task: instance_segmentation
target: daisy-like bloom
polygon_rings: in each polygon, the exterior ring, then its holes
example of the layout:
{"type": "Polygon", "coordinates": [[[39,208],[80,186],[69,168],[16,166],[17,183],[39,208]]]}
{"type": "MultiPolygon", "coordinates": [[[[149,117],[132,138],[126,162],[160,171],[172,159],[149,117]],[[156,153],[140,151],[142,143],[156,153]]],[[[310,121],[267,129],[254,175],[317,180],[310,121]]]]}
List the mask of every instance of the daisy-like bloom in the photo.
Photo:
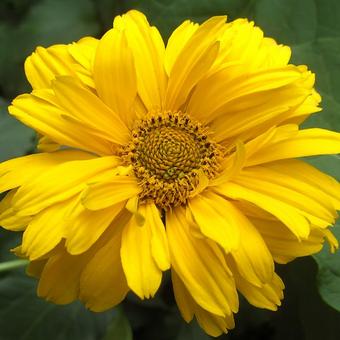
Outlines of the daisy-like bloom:
{"type": "Polygon", "coordinates": [[[291,49],[263,36],[263,32],[251,22],[242,19],[227,23],[224,16],[213,17],[200,25],[186,21],[173,32],[166,46],[159,33],[140,12],[132,11],[115,18],[113,26],[101,39],[86,37],[73,44],[38,48],[25,62],[25,72],[34,91],[17,97],[9,108],[10,114],[39,133],[38,153],[7,161],[0,165],[0,190],[8,192],[0,206],[0,224],[6,229],[23,232],[22,244],[14,250],[17,255],[30,259],[28,273],[39,278],[38,295],[59,304],[67,304],[79,298],[92,311],[103,311],[121,302],[130,290],[142,299],[153,297],[159,288],[163,272],[170,269],[176,302],[184,319],[189,322],[194,316],[208,334],[216,336],[234,327],[233,313],[238,311],[238,291],[254,306],[275,310],[283,297],[283,283],[274,270],[274,263],[284,264],[295,258],[319,252],[326,238],[332,250],[337,249],[337,241],[328,229],[335,221],[340,204],[340,186],[337,181],[297,158],[314,155],[338,153],[340,149],[340,134],[318,128],[300,129],[299,125],[312,113],[319,111],[320,96],[314,89],[314,75],[306,67],[289,64],[291,49]]]}

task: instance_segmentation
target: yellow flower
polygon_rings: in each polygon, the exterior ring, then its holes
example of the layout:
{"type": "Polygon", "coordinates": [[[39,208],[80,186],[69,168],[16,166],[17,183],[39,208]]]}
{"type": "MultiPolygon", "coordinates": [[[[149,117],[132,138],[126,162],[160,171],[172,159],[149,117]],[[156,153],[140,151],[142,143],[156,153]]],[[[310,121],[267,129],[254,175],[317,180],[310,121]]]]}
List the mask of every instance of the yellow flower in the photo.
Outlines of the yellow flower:
{"type": "Polygon", "coordinates": [[[114,26],[99,40],[88,36],[73,44],[38,48],[25,62],[25,72],[34,91],[17,97],[9,109],[13,116],[40,133],[39,153],[7,161],[0,165],[0,191],[9,191],[0,206],[0,224],[7,229],[23,232],[22,244],[15,249],[16,255],[30,259],[29,274],[39,277],[38,295],[59,304],[65,304],[80,298],[92,311],[103,311],[121,302],[130,290],[142,299],[153,297],[160,286],[163,271],[170,269],[176,302],[187,323],[195,316],[207,333],[216,336],[234,327],[233,314],[238,311],[238,290],[254,306],[275,310],[283,297],[283,283],[274,270],[274,262],[281,264],[319,251],[326,238],[334,251],[338,245],[328,227],[334,224],[340,204],[340,186],[337,181],[297,158],[307,156],[340,152],[340,134],[317,128],[300,130],[299,126],[310,114],[319,111],[320,96],[314,89],[314,75],[306,67],[289,64],[291,49],[263,36],[262,31],[243,18],[226,24],[225,16],[211,18],[200,25],[186,21],[174,31],[165,47],[158,30],[150,25],[144,15],[135,10],[114,19],[114,26]]]}

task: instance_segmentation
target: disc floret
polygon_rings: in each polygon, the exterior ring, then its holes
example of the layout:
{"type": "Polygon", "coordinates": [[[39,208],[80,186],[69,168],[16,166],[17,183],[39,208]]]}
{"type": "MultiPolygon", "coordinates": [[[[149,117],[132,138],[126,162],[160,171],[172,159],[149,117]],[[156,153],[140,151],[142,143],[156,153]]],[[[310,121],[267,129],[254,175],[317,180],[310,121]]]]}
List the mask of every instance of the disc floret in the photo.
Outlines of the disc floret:
{"type": "Polygon", "coordinates": [[[219,166],[222,153],[219,145],[208,137],[208,129],[201,124],[194,121],[185,114],[178,112],[164,112],[166,113],[150,114],[145,118],[137,122],[132,132],[132,140],[122,149],[122,157],[125,163],[133,165],[134,172],[142,189],[140,196],[140,202],[152,201],[160,208],[167,209],[177,205],[184,204],[197,187],[201,176],[205,176],[209,179],[215,177],[219,170],[219,166]]]}

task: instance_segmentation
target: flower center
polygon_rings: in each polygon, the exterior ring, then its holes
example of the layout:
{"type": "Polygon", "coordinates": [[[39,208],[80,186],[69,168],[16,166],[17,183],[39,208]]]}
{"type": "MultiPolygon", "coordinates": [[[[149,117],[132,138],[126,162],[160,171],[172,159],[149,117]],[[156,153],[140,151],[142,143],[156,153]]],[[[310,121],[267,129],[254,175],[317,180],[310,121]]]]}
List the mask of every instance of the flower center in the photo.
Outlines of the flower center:
{"type": "Polygon", "coordinates": [[[207,129],[200,124],[191,120],[187,115],[179,112],[173,113],[167,112],[148,116],[137,123],[136,127],[132,132],[132,138],[129,144],[123,147],[122,157],[126,164],[132,164],[136,176],[142,189],[140,196],[140,202],[153,201],[158,207],[166,209],[185,203],[199,184],[202,177],[213,178],[219,170],[219,162],[222,154],[219,145],[209,139],[207,135],[207,129]]]}

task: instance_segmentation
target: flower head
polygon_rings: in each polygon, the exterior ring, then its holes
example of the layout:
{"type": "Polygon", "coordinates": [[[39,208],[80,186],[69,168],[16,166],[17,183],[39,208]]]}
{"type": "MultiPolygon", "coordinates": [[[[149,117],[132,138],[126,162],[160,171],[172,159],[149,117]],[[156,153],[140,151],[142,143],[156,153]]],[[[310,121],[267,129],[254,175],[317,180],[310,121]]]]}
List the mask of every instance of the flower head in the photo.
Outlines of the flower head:
{"type": "Polygon", "coordinates": [[[299,125],[312,113],[319,111],[320,96],[314,89],[314,75],[306,67],[289,65],[290,49],[265,36],[253,23],[243,19],[227,23],[225,17],[214,17],[199,25],[186,20],[174,31],[165,47],[160,34],[139,11],[131,11],[115,18],[113,27],[100,39],[86,37],[73,44],[38,48],[25,62],[25,72],[34,91],[17,97],[9,109],[12,115],[39,133],[39,153],[7,161],[0,165],[0,191],[9,191],[0,205],[0,223],[4,228],[23,232],[22,244],[15,249],[17,255],[30,259],[29,273],[39,278],[38,295],[59,304],[64,304],[80,298],[92,311],[103,311],[121,302],[130,290],[143,299],[156,295],[164,272],[170,268],[176,302],[187,323],[195,316],[207,333],[216,336],[234,327],[233,315],[238,309],[238,291],[254,306],[275,310],[283,297],[283,283],[275,272],[274,263],[286,263],[297,257],[318,252],[326,238],[334,251],[338,243],[328,228],[335,222],[340,204],[340,186],[337,181],[297,158],[307,156],[340,152],[340,134],[322,129],[300,129],[299,125]]]}

